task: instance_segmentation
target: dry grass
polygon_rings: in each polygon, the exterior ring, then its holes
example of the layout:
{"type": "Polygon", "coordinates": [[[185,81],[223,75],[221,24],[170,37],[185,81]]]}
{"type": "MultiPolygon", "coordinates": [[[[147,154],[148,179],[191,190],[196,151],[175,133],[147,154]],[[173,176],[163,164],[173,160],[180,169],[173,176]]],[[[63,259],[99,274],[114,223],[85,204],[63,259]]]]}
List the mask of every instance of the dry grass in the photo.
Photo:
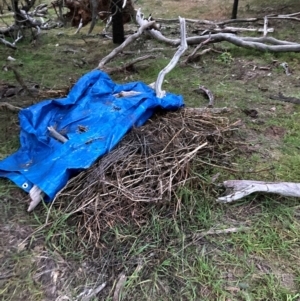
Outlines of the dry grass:
{"type": "Polygon", "coordinates": [[[196,109],[184,109],[176,112],[162,113],[156,114],[145,126],[133,129],[122,141],[117,148],[102,158],[88,170],[71,180],[64,190],[58,195],[56,202],[63,206],[66,202],[69,204],[65,210],[69,213],[81,213],[80,217],[75,220],[79,227],[79,232],[86,239],[94,244],[100,241],[103,232],[119,223],[127,223],[130,219],[138,225],[143,222],[147,208],[144,203],[154,203],[176,202],[178,188],[186,187],[190,185],[199,185],[199,180],[195,178],[194,170],[201,170],[201,166],[212,163],[218,164],[229,156],[228,152],[234,148],[229,139],[233,128],[226,117],[217,117],[196,109]]]}

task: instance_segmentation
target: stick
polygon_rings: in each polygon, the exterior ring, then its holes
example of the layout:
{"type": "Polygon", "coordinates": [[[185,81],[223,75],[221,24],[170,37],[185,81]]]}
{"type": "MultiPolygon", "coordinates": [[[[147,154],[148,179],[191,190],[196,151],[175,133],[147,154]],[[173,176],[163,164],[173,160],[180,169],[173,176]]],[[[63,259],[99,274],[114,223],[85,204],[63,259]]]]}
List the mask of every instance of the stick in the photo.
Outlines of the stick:
{"type": "Polygon", "coordinates": [[[134,64],[149,59],[153,59],[157,57],[153,55],[145,55],[145,56],[137,58],[128,63],[125,64],[120,67],[112,68],[104,67],[104,71],[109,74],[119,73],[120,72],[125,71],[131,68],[133,68],[134,64]]]}
{"type": "Polygon", "coordinates": [[[3,108],[5,108],[13,112],[19,112],[22,108],[14,106],[6,102],[2,102],[4,103],[0,103],[0,109],[3,108]]]}
{"type": "Polygon", "coordinates": [[[266,15],[264,18],[264,30],[263,37],[266,37],[268,33],[268,19],[266,15]]]}
{"type": "Polygon", "coordinates": [[[187,111],[188,112],[195,112],[195,114],[201,114],[205,113],[214,114],[219,114],[230,113],[231,111],[232,110],[226,107],[222,107],[224,108],[184,108],[183,110],[187,111]]]}
{"type": "Polygon", "coordinates": [[[161,87],[165,76],[168,73],[175,67],[178,61],[181,56],[186,50],[188,48],[186,40],[186,30],[185,19],[180,17],[179,17],[181,32],[181,44],[179,48],[170,62],[163,70],[161,70],[159,74],[156,82],[155,85],[156,97],[161,98],[165,95],[165,91],[162,91],[161,87]]]}
{"type": "Polygon", "coordinates": [[[208,39],[200,43],[195,49],[187,58],[185,62],[185,64],[186,64],[195,60],[196,56],[196,52],[203,46],[206,44],[208,44],[210,42],[211,38],[209,37],[208,39]]]}
{"type": "Polygon", "coordinates": [[[14,74],[16,79],[23,89],[32,97],[33,97],[32,93],[31,92],[25,83],[19,72],[16,69],[16,68],[11,65],[7,65],[4,67],[8,70],[12,70],[14,74]]]}
{"type": "Polygon", "coordinates": [[[51,136],[57,140],[63,143],[67,142],[68,140],[68,139],[55,130],[56,129],[52,126],[46,128],[49,130],[51,136]]]}
{"type": "Polygon", "coordinates": [[[232,227],[234,228],[230,228],[218,230],[211,229],[205,232],[198,234],[201,236],[211,235],[218,234],[224,234],[233,233],[242,232],[250,230],[250,228],[248,227],[242,227],[238,228],[236,227],[232,227]]]}
{"type": "Polygon", "coordinates": [[[81,17],[80,22],[76,31],[75,34],[79,33],[81,29],[83,26],[82,18],[81,17]]]}
{"type": "Polygon", "coordinates": [[[18,48],[13,44],[15,43],[11,43],[2,38],[0,38],[0,42],[5,45],[15,50],[16,49],[18,48]]]}
{"type": "Polygon", "coordinates": [[[84,301],[88,301],[93,298],[101,291],[105,288],[107,283],[105,282],[99,286],[95,289],[89,291],[88,295],[85,296],[80,300],[84,301]]]}

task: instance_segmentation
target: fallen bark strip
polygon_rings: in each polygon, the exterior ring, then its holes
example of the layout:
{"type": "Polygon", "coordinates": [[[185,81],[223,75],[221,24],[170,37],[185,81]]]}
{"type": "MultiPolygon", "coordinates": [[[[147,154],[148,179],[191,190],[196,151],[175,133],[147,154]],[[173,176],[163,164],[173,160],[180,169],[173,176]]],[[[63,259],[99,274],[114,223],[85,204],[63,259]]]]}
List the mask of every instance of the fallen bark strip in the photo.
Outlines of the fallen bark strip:
{"type": "Polygon", "coordinates": [[[118,54],[127,46],[135,40],[140,36],[141,36],[145,29],[149,28],[151,26],[156,22],[154,21],[149,22],[145,23],[139,28],[138,32],[128,37],[121,45],[116,48],[109,54],[101,60],[97,68],[98,69],[103,69],[104,65],[107,63],[118,54]]]}
{"type": "Polygon", "coordinates": [[[233,189],[233,193],[223,197],[219,197],[216,201],[223,203],[227,203],[235,201],[255,192],[262,192],[278,194],[283,196],[296,197],[300,197],[300,183],[284,182],[266,182],[262,181],[240,180],[231,180],[223,182],[223,185],[227,188],[233,189]]]}
{"type": "Polygon", "coordinates": [[[296,104],[300,104],[300,100],[299,98],[291,97],[284,96],[281,92],[279,92],[277,97],[277,95],[272,95],[268,98],[275,100],[279,100],[282,101],[296,104]]]}

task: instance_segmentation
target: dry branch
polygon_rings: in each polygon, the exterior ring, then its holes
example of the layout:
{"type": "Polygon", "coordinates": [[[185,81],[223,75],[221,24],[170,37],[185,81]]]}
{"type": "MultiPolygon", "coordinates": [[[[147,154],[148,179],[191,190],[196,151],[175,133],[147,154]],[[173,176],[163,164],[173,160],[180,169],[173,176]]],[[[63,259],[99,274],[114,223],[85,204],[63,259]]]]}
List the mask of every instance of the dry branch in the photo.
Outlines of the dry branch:
{"type": "Polygon", "coordinates": [[[19,112],[22,108],[14,106],[6,102],[1,102],[0,105],[0,109],[4,108],[9,110],[10,111],[15,112],[19,112]]]}
{"type": "MultiPolygon", "coordinates": [[[[146,125],[134,129],[126,135],[116,148],[102,158],[89,169],[69,181],[68,185],[58,194],[55,200],[55,204],[64,207],[65,212],[70,213],[80,212],[81,218],[77,219],[79,232],[84,239],[99,243],[101,235],[110,227],[116,223],[123,223],[131,219],[137,225],[145,220],[145,216],[149,210],[148,203],[160,203],[177,204],[170,201],[179,197],[176,193],[185,185],[194,185],[199,189],[199,178],[195,177],[194,170],[202,171],[210,168],[206,161],[221,165],[223,160],[228,158],[228,151],[234,155],[235,144],[231,143],[230,136],[236,126],[230,124],[227,118],[214,116],[210,112],[215,109],[186,108],[175,112],[159,113],[148,121],[146,125]],[[202,158],[203,163],[197,159],[202,158]]],[[[218,113],[224,109],[218,109],[218,113]]]]}
{"type": "Polygon", "coordinates": [[[233,189],[233,193],[223,197],[220,197],[216,200],[219,202],[226,203],[235,201],[255,192],[261,192],[278,194],[283,196],[296,197],[300,197],[300,183],[282,182],[265,182],[261,181],[241,180],[230,180],[223,183],[226,188],[233,189]]]}
{"type": "Polygon", "coordinates": [[[127,71],[130,71],[134,69],[134,65],[142,61],[144,61],[148,59],[153,59],[157,57],[153,55],[145,55],[145,56],[137,58],[127,63],[122,65],[123,66],[113,68],[109,67],[103,67],[103,69],[106,73],[111,74],[127,71]]]}
{"type": "Polygon", "coordinates": [[[195,54],[198,52],[197,51],[205,45],[209,43],[210,41],[210,36],[208,39],[200,43],[194,50],[187,58],[184,63],[186,64],[194,61],[200,56],[195,54]]]}
{"type": "Polygon", "coordinates": [[[9,70],[13,71],[15,77],[18,82],[25,91],[31,96],[33,96],[32,93],[26,84],[21,75],[15,67],[16,66],[14,66],[10,64],[7,65],[3,67],[6,71],[9,70]]]}
{"type": "MultiPolygon", "coordinates": [[[[233,34],[225,33],[217,33],[217,34],[189,37],[187,40],[188,45],[197,44],[201,43],[210,38],[211,38],[210,43],[215,43],[225,41],[229,42],[237,46],[248,48],[255,49],[266,52],[300,52],[300,44],[287,41],[278,40],[274,38],[266,37],[259,38],[245,37],[239,37],[233,34]],[[268,43],[273,44],[273,45],[266,44],[268,43]]],[[[171,39],[164,36],[160,33],[160,34],[155,36],[158,40],[165,43],[170,45],[177,46],[181,43],[179,39],[171,39]]]]}
{"type": "MultiPolygon", "coordinates": [[[[197,27],[197,29],[193,30],[193,32],[197,32],[202,31],[202,35],[208,33],[208,32],[213,33],[235,33],[250,32],[264,32],[264,28],[253,28],[235,27],[213,27],[209,26],[208,28],[206,25],[206,28],[202,27],[197,27]]],[[[274,28],[269,28],[268,27],[267,32],[270,33],[274,32],[274,28]]]]}
{"type": "Polygon", "coordinates": [[[153,22],[146,23],[141,26],[138,31],[138,32],[128,37],[121,45],[116,48],[109,54],[101,60],[97,68],[98,69],[103,69],[104,65],[107,63],[118,54],[127,46],[135,40],[140,36],[141,36],[145,29],[149,28],[149,27],[155,23],[155,21],[151,21],[153,22]]]}
{"type": "Polygon", "coordinates": [[[116,286],[113,297],[113,301],[119,301],[120,299],[120,294],[125,284],[127,279],[126,275],[122,273],[119,277],[119,279],[116,285],[116,286]]]}
{"type": "MultiPolygon", "coordinates": [[[[220,33],[210,34],[198,36],[188,37],[186,40],[188,45],[197,44],[203,43],[209,39],[209,43],[215,43],[225,41],[229,42],[237,46],[247,48],[255,49],[266,52],[300,52],[300,44],[287,41],[277,40],[279,39],[271,38],[266,36],[268,32],[267,23],[267,18],[265,18],[264,29],[263,28],[264,36],[259,38],[243,37],[237,36],[231,33],[220,33]]],[[[159,31],[152,29],[148,30],[148,34],[159,41],[163,42],[170,45],[177,46],[181,44],[181,39],[173,39],[166,37],[159,31]]],[[[202,21],[198,23],[201,23],[211,25],[219,25],[219,23],[215,23],[210,21],[202,21]]],[[[139,25],[145,24],[148,21],[140,18],[137,21],[139,25]]],[[[237,20],[230,20],[230,22],[235,21],[237,20]]]]}
{"type": "Polygon", "coordinates": [[[298,98],[285,96],[280,92],[279,91],[278,96],[276,95],[272,95],[271,94],[270,99],[283,101],[286,102],[297,104],[300,104],[300,99],[298,98]]]}
{"type": "Polygon", "coordinates": [[[163,70],[161,70],[156,81],[155,85],[156,97],[161,98],[165,95],[165,91],[162,91],[161,87],[165,76],[168,73],[175,67],[178,61],[181,56],[186,50],[188,47],[186,41],[186,32],[185,19],[180,17],[179,17],[181,33],[181,41],[180,46],[179,48],[170,62],[163,70]]]}

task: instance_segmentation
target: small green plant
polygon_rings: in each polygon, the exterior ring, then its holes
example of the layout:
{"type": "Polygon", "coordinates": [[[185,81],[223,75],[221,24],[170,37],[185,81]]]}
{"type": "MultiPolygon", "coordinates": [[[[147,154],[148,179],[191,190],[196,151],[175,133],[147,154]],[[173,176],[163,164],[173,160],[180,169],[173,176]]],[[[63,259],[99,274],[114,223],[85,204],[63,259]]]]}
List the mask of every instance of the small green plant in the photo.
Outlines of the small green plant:
{"type": "Polygon", "coordinates": [[[227,52],[224,52],[218,56],[217,61],[221,63],[229,65],[230,64],[233,62],[233,58],[231,54],[232,53],[230,53],[226,51],[227,52]]]}

